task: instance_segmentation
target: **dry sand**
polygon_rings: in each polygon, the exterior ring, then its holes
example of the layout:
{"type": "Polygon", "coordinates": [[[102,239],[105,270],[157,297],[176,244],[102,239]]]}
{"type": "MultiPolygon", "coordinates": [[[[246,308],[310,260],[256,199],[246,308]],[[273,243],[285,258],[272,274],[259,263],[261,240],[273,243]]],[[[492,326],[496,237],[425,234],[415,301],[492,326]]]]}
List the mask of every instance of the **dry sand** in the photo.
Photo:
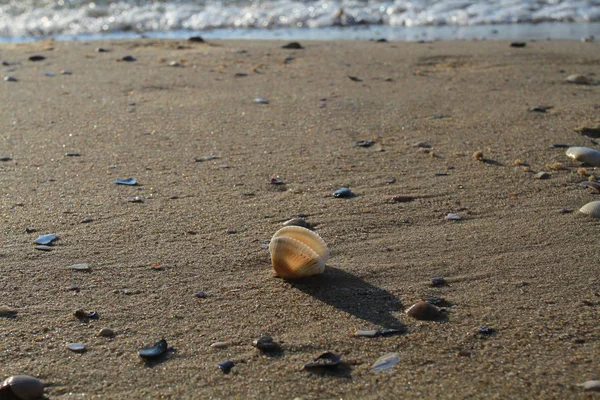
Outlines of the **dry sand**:
{"type": "Polygon", "coordinates": [[[0,163],[2,238],[0,250],[0,303],[18,310],[17,318],[0,318],[0,378],[26,373],[43,379],[48,398],[132,399],[151,398],[197,399],[218,398],[328,399],[425,398],[586,398],[578,383],[600,378],[598,221],[575,211],[600,196],[579,185],[578,163],[570,161],[553,143],[599,147],[573,131],[575,127],[599,121],[600,85],[568,85],[565,76],[578,72],[598,81],[600,42],[529,42],[525,48],[511,48],[507,42],[384,43],[366,42],[303,42],[304,50],[284,50],[279,42],[216,41],[208,44],[144,39],[122,42],[46,42],[0,45],[0,59],[21,64],[1,68],[18,82],[0,82],[0,154],[13,158],[0,163]],[[281,223],[303,212],[330,247],[332,255],[324,276],[297,283],[274,279],[265,245],[281,223]],[[415,321],[402,311],[425,296],[441,296],[448,302],[446,322],[415,321]],[[345,364],[336,372],[315,374],[302,370],[303,364],[326,350],[342,355],[345,364]],[[163,337],[176,349],[163,362],[145,365],[137,351],[163,337]],[[261,356],[250,342],[265,332],[283,345],[281,357],[261,356]],[[405,334],[374,339],[350,337],[355,330],[399,326],[405,334]],[[389,352],[399,352],[401,361],[388,373],[372,374],[373,361],[389,352]],[[49,232],[61,237],[51,253],[34,249],[33,239],[49,232]],[[97,310],[101,319],[83,324],[72,315],[76,309],[97,310]],[[357,196],[350,199],[332,198],[332,191],[347,185],[357,196]],[[561,162],[548,180],[534,180],[534,173],[561,162]],[[76,355],[64,347],[73,341],[86,344],[88,352],[76,355]],[[473,332],[484,324],[496,330],[490,338],[478,338],[473,332]],[[410,203],[390,203],[388,195],[419,196],[410,203]],[[139,187],[116,186],[114,179],[136,177],[139,187]],[[229,359],[237,363],[227,376],[216,365],[229,359]],[[114,339],[96,337],[102,326],[116,330],[114,339]],[[91,273],[69,271],[74,263],[89,263],[91,273]],[[433,289],[430,279],[444,276],[450,285],[433,289]],[[529,106],[553,106],[547,113],[528,112],[529,106]],[[355,142],[368,139],[377,141],[371,148],[356,147],[355,142]],[[431,145],[430,153],[412,146],[420,140],[431,145]],[[211,349],[215,341],[231,342],[227,349],[211,349]],[[462,221],[444,221],[449,212],[460,214],[462,221]],[[286,185],[269,185],[271,176],[280,176],[286,185]],[[193,158],[211,155],[220,158],[196,163],[193,158]],[[517,159],[529,165],[530,173],[512,163],[517,159]],[[47,57],[42,62],[27,61],[35,53],[47,57]],[[143,204],[127,203],[130,196],[141,196],[143,204]],[[137,62],[115,61],[131,53],[137,62]],[[473,160],[474,151],[483,151],[484,161],[473,160]],[[269,100],[267,105],[253,103],[256,96],[269,100]],[[206,299],[192,296],[203,289],[206,299]],[[80,292],[66,290],[76,284],[80,292]]]}

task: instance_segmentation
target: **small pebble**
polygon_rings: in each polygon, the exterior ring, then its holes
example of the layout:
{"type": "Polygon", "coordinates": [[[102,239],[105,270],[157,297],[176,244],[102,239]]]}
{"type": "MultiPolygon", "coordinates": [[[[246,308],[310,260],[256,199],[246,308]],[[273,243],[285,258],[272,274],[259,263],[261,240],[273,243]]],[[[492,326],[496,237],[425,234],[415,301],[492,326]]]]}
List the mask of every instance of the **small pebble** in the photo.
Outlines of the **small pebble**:
{"type": "Polygon", "coordinates": [[[600,391],[600,380],[591,380],[578,384],[586,391],[600,391]]]}
{"type": "Polygon", "coordinates": [[[133,186],[137,185],[137,181],[133,178],[128,178],[124,179],[119,179],[115,180],[115,183],[120,185],[124,185],[133,186]]]}
{"type": "Polygon", "coordinates": [[[229,342],[215,342],[210,345],[211,348],[221,349],[225,348],[229,346],[229,342]]]}
{"type": "Polygon", "coordinates": [[[51,251],[55,248],[53,246],[43,245],[39,245],[35,247],[37,250],[44,251],[51,251]]]}
{"type": "Polygon", "coordinates": [[[481,151],[475,151],[473,154],[473,159],[477,161],[482,161],[483,159],[483,152],[481,151]]]}
{"type": "Polygon", "coordinates": [[[308,224],[304,218],[294,218],[283,222],[282,226],[298,226],[306,228],[308,228],[308,224]]]}
{"type": "Polygon", "coordinates": [[[35,62],[44,60],[47,58],[44,56],[38,55],[34,55],[29,57],[29,61],[35,62]]]}
{"type": "Polygon", "coordinates": [[[4,79],[4,81],[9,82],[17,82],[18,80],[18,79],[12,76],[5,76],[4,79]]]}
{"type": "Polygon", "coordinates": [[[262,335],[261,337],[253,341],[252,345],[258,349],[263,352],[270,353],[280,352],[281,348],[279,344],[273,340],[270,336],[266,335],[262,335]]]}
{"type": "Polygon", "coordinates": [[[93,219],[91,217],[87,216],[83,219],[82,219],[81,223],[88,223],[93,221],[93,219]]]}
{"type": "Polygon", "coordinates": [[[526,43],[524,42],[512,42],[509,47],[520,48],[526,47],[526,43]]]}
{"type": "Polygon", "coordinates": [[[58,239],[57,235],[55,234],[48,234],[44,235],[41,235],[36,239],[34,241],[35,244],[43,245],[47,245],[58,239]]]}
{"type": "Polygon", "coordinates": [[[396,182],[396,179],[394,178],[390,178],[385,181],[388,184],[392,184],[396,182]]]}
{"type": "Polygon", "coordinates": [[[287,44],[282,46],[283,49],[303,49],[304,47],[298,42],[291,42],[287,44]]]}
{"type": "Polygon", "coordinates": [[[406,314],[411,317],[420,320],[436,320],[441,317],[441,313],[439,309],[430,303],[425,301],[420,301],[412,306],[406,310],[406,314]]]}
{"type": "Polygon", "coordinates": [[[229,360],[222,363],[218,364],[218,368],[225,374],[229,374],[235,363],[232,361],[229,360]]]}
{"type": "Polygon", "coordinates": [[[254,99],[254,103],[261,104],[269,104],[269,101],[263,98],[258,97],[254,99]]]}
{"type": "Polygon", "coordinates": [[[44,384],[37,378],[26,375],[15,375],[17,376],[12,376],[3,381],[0,385],[0,399],[5,400],[33,400],[45,398],[43,394],[44,384]]]}
{"type": "Polygon", "coordinates": [[[189,42],[198,43],[203,43],[205,42],[203,38],[200,36],[191,36],[193,37],[189,37],[188,40],[189,42]]]}
{"type": "Polygon", "coordinates": [[[65,155],[65,156],[70,157],[78,157],[82,154],[75,152],[67,152],[65,155]]]}
{"type": "Polygon", "coordinates": [[[476,336],[481,337],[488,337],[494,334],[495,333],[495,329],[489,327],[484,325],[485,326],[481,326],[476,329],[476,336]]]}
{"type": "Polygon", "coordinates": [[[279,178],[281,177],[271,177],[269,183],[273,185],[281,185],[285,183],[279,178]]]}
{"type": "Polygon", "coordinates": [[[61,70],[60,73],[62,75],[72,75],[72,72],[68,70],[61,70]]]}
{"type": "Polygon", "coordinates": [[[71,269],[79,271],[90,271],[90,268],[88,264],[73,264],[71,267],[71,269]]]}
{"type": "Polygon", "coordinates": [[[113,337],[115,336],[115,332],[112,329],[108,328],[103,328],[98,332],[98,336],[101,337],[113,337]]]}
{"type": "Polygon", "coordinates": [[[132,203],[142,203],[144,202],[142,198],[138,196],[133,196],[135,197],[129,197],[127,198],[127,202],[132,203]]]}
{"type": "Polygon", "coordinates": [[[171,61],[169,64],[169,66],[174,67],[184,67],[182,66],[184,65],[179,62],[175,61],[171,61]]]}
{"type": "Polygon", "coordinates": [[[136,58],[132,57],[134,56],[128,55],[123,57],[119,60],[122,61],[128,62],[132,62],[136,61],[136,58]]]}
{"type": "Polygon", "coordinates": [[[399,361],[400,357],[399,353],[389,353],[379,358],[373,365],[371,369],[373,373],[378,373],[391,370],[399,361]]]}
{"type": "Polygon", "coordinates": [[[528,111],[533,112],[537,112],[544,113],[548,110],[552,108],[551,106],[533,106],[529,108],[528,111]]]}
{"type": "Polygon", "coordinates": [[[161,339],[160,341],[156,342],[153,346],[149,347],[142,348],[138,353],[141,358],[148,360],[156,359],[164,355],[168,350],[168,345],[165,339],[161,339]]]}
{"type": "Polygon", "coordinates": [[[4,155],[0,155],[0,161],[4,161],[3,162],[12,160],[13,159],[9,156],[4,155]]]}
{"type": "Polygon", "coordinates": [[[377,142],[370,140],[362,140],[356,142],[356,146],[360,147],[364,147],[366,148],[371,147],[371,146],[377,142]]]}
{"type": "Polygon", "coordinates": [[[461,220],[461,217],[457,214],[453,213],[449,213],[443,218],[446,220],[461,220]]]}
{"type": "Polygon", "coordinates": [[[317,357],[312,361],[305,364],[304,367],[306,369],[313,369],[330,368],[337,367],[341,362],[341,357],[335,353],[329,352],[325,352],[317,357]]]}
{"type": "Polygon", "coordinates": [[[418,148],[431,148],[433,147],[429,144],[425,142],[421,141],[415,143],[411,146],[418,148]]]}
{"type": "Polygon", "coordinates": [[[547,179],[550,179],[551,175],[547,172],[543,171],[541,171],[534,175],[535,180],[536,179],[545,180],[547,179]]]}
{"type": "Polygon", "coordinates": [[[431,286],[436,287],[448,286],[446,281],[445,278],[441,277],[435,277],[431,279],[431,286]]]}
{"type": "Polygon", "coordinates": [[[103,48],[99,47],[95,49],[95,51],[101,53],[105,52],[109,52],[110,50],[103,48]]]}
{"type": "Polygon", "coordinates": [[[353,336],[358,337],[377,337],[378,335],[378,331],[376,330],[357,330],[353,335],[353,336]]]}
{"type": "Polygon", "coordinates": [[[78,343],[71,343],[67,345],[67,348],[72,351],[78,353],[82,353],[86,351],[86,348],[84,344],[78,343]]]}
{"type": "Polygon", "coordinates": [[[52,72],[46,72],[43,74],[47,77],[53,77],[56,75],[52,72]]]}
{"type": "Polygon", "coordinates": [[[205,292],[203,291],[199,291],[194,294],[194,297],[199,298],[207,298],[207,296],[205,292]]]}
{"type": "Polygon", "coordinates": [[[577,74],[572,74],[574,75],[569,75],[566,79],[567,82],[575,84],[587,85],[587,84],[591,83],[590,79],[583,75],[577,74]]]}
{"type": "Polygon", "coordinates": [[[17,313],[18,312],[9,307],[5,306],[0,306],[0,317],[7,318],[12,318],[16,317],[17,313]]]}
{"type": "Polygon", "coordinates": [[[333,193],[333,197],[340,198],[349,198],[354,197],[354,194],[349,188],[345,187],[337,190],[333,193]]]}

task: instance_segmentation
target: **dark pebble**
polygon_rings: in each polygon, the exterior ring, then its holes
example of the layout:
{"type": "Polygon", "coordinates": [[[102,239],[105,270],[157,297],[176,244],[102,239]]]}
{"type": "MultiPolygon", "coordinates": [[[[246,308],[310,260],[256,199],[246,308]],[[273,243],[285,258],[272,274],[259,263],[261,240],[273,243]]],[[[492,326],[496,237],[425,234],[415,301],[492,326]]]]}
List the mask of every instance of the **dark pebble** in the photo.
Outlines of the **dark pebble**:
{"type": "Polygon", "coordinates": [[[491,328],[487,326],[480,326],[476,331],[476,336],[481,337],[488,337],[492,335],[496,332],[494,328],[491,328]]]}
{"type": "Polygon", "coordinates": [[[287,44],[282,46],[283,49],[303,49],[304,47],[298,42],[291,42],[287,44]]]}
{"type": "Polygon", "coordinates": [[[446,281],[445,278],[441,277],[435,277],[431,279],[431,286],[436,287],[448,286],[446,281]]]}
{"type": "Polygon", "coordinates": [[[269,183],[273,185],[282,185],[284,182],[280,179],[277,177],[272,177],[269,183]]]}
{"type": "Polygon", "coordinates": [[[218,364],[218,368],[221,369],[224,374],[229,374],[235,363],[232,361],[229,360],[222,363],[218,364]]]}
{"type": "Polygon", "coordinates": [[[333,196],[337,198],[349,198],[354,197],[354,194],[349,188],[345,187],[346,188],[341,188],[337,190],[333,193],[333,196]]]}
{"type": "Polygon", "coordinates": [[[267,353],[273,353],[280,352],[281,348],[279,344],[274,341],[269,335],[264,335],[259,338],[253,341],[252,345],[261,351],[267,353]]]}
{"type": "Polygon", "coordinates": [[[132,62],[136,61],[136,58],[132,57],[134,56],[128,55],[123,57],[119,60],[127,62],[132,62]]]}
{"type": "Polygon", "coordinates": [[[571,147],[570,145],[566,144],[552,144],[551,147],[554,148],[567,148],[571,147]]]}
{"type": "Polygon", "coordinates": [[[158,358],[164,355],[168,350],[168,345],[166,339],[161,339],[160,341],[156,342],[153,346],[149,347],[142,348],[139,352],[139,356],[147,360],[150,360],[158,358]]]}
{"type": "Polygon", "coordinates": [[[512,42],[509,47],[520,48],[526,47],[526,43],[524,42],[512,42]]]}
{"type": "Polygon", "coordinates": [[[194,297],[199,298],[207,298],[207,296],[205,292],[203,291],[199,291],[194,294],[194,297]]]}
{"type": "Polygon", "coordinates": [[[93,221],[93,219],[91,217],[87,216],[80,222],[83,223],[88,223],[93,221]]]}
{"type": "Polygon", "coordinates": [[[370,140],[362,140],[356,142],[356,146],[360,147],[364,147],[366,148],[371,147],[371,146],[377,142],[370,140]]]}
{"type": "Polygon", "coordinates": [[[189,42],[199,43],[203,43],[205,42],[203,38],[200,36],[193,36],[189,38],[188,39],[189,42]]]}
{"type": "Polygon", "coordinates": [[[348,75],[348,78],[353,81],[356,82],[362,82],[362,79],[358,78],[360,77],[352,76],[348,75]]]}
{"type": "Polygon", "coordinates": [[[316,358],[312,361],[305,364],[304,367],[306,369],[311,369],[330,368],[337,367],[341,362],[341,357],[338,355],[331,352],[325,352],[316,358]]]}
{"type": "Polygon", "coordinates": [[[99,53],[109,52],[110,50],[104,48],[98,47],[100,48],[96,48],[95,51],[99,53]]]}
{"type": "Polygon", "coordinates": [[[75,152],[67,152],[65,155],[65,156],[70,157],[78,157],[82,154],[75,152]]]}
{"type": "Polygon", "coordinates": [[[544,113],[548,110],[552,108],[551,106],[533,106],[528,109],[528,111],[533,112],[537,112],[544,113]]]}
{"type": "Polygon", "coordinates": [[[46,59],[46,57],[41,55],[34,55],[29,57],[29,61],[35,62],[40,61],[42,61],[46,59]]]}
{"type": "Polygon", "coordinates": [[[0,161],[9,161],[13,159],[9,156],[4,156],[0,155],[0,161]]]}
{"type": "Polygon", "coordinates": [[[9,82],[17,82],[18,80],[18,79],[12,76],[6,76],[5,78],[4,76],[4,81],[9,82]]]}

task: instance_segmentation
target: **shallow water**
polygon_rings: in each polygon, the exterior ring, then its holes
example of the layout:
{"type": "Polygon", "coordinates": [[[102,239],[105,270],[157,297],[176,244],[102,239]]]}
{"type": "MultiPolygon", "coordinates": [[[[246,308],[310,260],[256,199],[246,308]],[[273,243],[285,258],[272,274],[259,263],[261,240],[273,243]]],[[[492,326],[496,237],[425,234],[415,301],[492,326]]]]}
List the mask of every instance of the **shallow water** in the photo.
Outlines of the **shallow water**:
{"type": "Polygon", "coordinates": [[[381,37],[391,40],[513,38],[540,39],[544,38],[571,39],[598,34],[600,21],[600,0],[558,0],[536,1],[498,0],[479,1],[465,0],[326,0],[310,1],[276,0],[253,1],[243,0],[222,1],[206,0],[152,1],[27,0],[0,0],[0,37],[2,41],[23,41],[52,36],[61,39],[109,37],[114,38],[137,37],[142,34],[155,37],[185,37],[197,31],[208,37],[264,39],[282,38],[323,39],[359,39],[381,37]]]}

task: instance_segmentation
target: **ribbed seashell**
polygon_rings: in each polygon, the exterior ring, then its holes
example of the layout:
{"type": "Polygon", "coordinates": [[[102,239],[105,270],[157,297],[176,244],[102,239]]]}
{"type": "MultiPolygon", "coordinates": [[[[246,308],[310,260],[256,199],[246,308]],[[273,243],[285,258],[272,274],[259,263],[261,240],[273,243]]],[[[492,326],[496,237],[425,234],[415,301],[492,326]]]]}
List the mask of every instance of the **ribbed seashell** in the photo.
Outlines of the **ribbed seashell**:
{"type": "Polygon", "coordinates": [[[326,262],[329,257],[329,251],[323,239],[316,233],[308,229],[296,226],[289,226],[281,229],[275,233],[269,245],[273,270],[278,276],[285,279],[293,279],[305,277],[318,274],[324,272],[326,262]]]}
{"type": "Polygon", "coordinates": [[[588,203],[582,207],[578,210],[582,213],[587,214],[595,218],[596,218],[600,219],[600,200],[599,200],[588,203]]]}
{"type": "Polygon", "coordinates": [[[44,386],[40,380],[34,377],[25,375],[16,375],[5,380],[0,387],[0,399],[34,400],[42,398],[44,386]]]}
{"type": "Polygon", "coordinates": [[[600,151],[585,147],[571,147],[567,149],[566,154],[569,157],[573,159],[596,167],[600,166],[600,151]]]}
{"type": "Polygon", "coordinates": [[[329,251],[325,242],[318,234],[311,230],[300,226],[286,226],[275,233],[272,239],[283,236],[295,239],[305,244],[319,255],[324,260],[325,264],[329,258],[329,251]]]}

